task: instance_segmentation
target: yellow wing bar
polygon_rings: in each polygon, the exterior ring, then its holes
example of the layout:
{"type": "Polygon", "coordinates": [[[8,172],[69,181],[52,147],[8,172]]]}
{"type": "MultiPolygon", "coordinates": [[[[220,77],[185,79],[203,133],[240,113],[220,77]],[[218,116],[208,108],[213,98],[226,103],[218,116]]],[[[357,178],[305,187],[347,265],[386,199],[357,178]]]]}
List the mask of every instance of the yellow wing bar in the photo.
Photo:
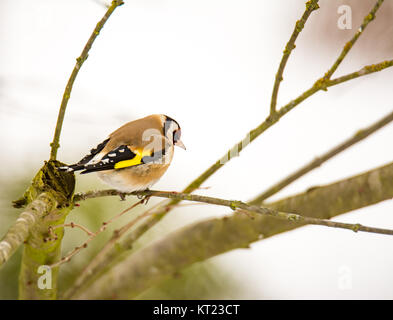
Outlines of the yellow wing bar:
{"type": "Polygon", "coordinates": [[[142,164],[142,158],[146,156],[151,156],[152,152],[151,150],[136,149],[131,151],[135,153],[135,157],[131,159],[127,160],[120,161],[118,162],[114,165],[114,169],[118,169],[130,167],[142,164]]]}

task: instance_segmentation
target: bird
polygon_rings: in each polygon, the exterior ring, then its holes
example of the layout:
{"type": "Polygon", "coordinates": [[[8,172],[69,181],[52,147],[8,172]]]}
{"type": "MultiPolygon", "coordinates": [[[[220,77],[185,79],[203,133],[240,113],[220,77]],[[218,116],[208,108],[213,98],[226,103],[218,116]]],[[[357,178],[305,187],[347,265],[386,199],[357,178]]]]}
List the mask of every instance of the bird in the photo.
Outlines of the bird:
{"type": "Polygon", "coordinates": [[[122,126],[110,134],[104,141],[100,143],[78,162],[71,165],[58,167],[62,171],[72,172],[81,171],[81,174],[96,172],[99,178],[105,183],[122,193],[127,193],[147,190],[159,180],[167,170],[172,160],[174,153],[174,147],[177,146],[186,149],[181,139],[181,129],[177,121],[167,115],[161,114],[154,114],[127,123],[122,126]]]}

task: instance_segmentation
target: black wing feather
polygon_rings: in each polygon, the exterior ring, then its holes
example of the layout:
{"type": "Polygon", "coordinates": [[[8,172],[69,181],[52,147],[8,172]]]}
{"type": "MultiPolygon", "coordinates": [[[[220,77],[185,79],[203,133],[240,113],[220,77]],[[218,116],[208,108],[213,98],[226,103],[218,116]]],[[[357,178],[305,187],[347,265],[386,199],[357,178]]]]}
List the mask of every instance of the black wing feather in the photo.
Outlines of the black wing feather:
{"type": "MultiPolygon", "coordinates": [[[[92,164],[86,164],[90,161],[100,152],[104,149],[109,140],[109,138],[101,143],[95,148],[90,151],[90,154],[81,159],[78,163],[72,165],[58,168],[61,170],[77,171],[82,170],[85,170],[80,173],[84,174],[92,172],[108,170],[114,169],[116,163],[126,160],[131,160],[137,155],[129,149],[126,145],[122,145],[103,156],[101,160],[96,163],[92,164]]],[[[137,165],[158,162],[165,154],[165,149],[152,153],[150,156],[145,156],[141,159],[141,163],[137,165]]]]}
{"type": "Polygon", "coordinates": [[[129,149],[126,145],[123,145],[111,151],[107,154],[98,162],[94,164],[86,165],[83,166],[84,171],[81,172],[81,174],[84,174],[92,172],[114,169],[115,163],[125,160],[131,160],[137,155],[129,149]]]}
{"type": "Polygon", "coordinates": [[[97,145],[97,147],[90,150],[90,154],[87,155],[79,161],[76,165],[80,165],[88,163],[88,162],[95,157],[98,153],[102,151],[110,139],[111,138],[108,138],[101,143],[97,145]]]}
{"type": "Polygon", "coordinates": [[[97,145],[97,147],[90,150],[90,153],[83,158],[77,163],[72,165],[57,168],[60,170],[63,171],[75,171],[82,170],[85,168],[85,164],[89,162],[92,159],[100,152],[102,151],[110,139],[111,138],[108,138],[101,143],[97,145]]]}

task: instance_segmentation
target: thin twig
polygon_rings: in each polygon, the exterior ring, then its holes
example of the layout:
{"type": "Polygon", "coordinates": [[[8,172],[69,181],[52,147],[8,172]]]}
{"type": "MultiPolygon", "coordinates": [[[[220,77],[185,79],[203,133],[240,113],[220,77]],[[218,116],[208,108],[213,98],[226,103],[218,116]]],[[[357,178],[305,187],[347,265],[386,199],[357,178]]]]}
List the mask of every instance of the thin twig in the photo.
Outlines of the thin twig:
{"type": "Polygon", "coordinates": [[[236,156],[238,156],[240,152],[264,132],[280,120],[285,115],[302,102],[317,92],[342,83],[362,76],[381,71],[382,70],[393,66],[393,60],[385,61],[375,64],[366,66],[357,71],[332,80],[327,80],[322,83],[320,80],[316,81],[313,86],[296,98],[285,105],[272,116],[271,115],[262,123],[257,127],[249,132],[245,138],[236,144],[220,159],[212,165],[196,179],[189,184],[183,191],[185,193],[190,193],[201,186],[202,183],[204,182],[217,171],[226,163],[236,156]]]}
{"type": "Polygon", "coordinates": [[[271,103],[270,110],[270,114],[274,114],[276,111],[277,97],[281,81],[283,80],[283,73],[287,62],[292,51],[296,47],[295,42],[300,32],[302,31],[307,20],[313,11],[319,9],[318,0],[311,0],[306,3],[306,9],[302,15],[301,19],[296,22],[295,27],[291,36],[286,46],[276,75],[272,93],[271,103]]]}
{"type": "Polygon", "coordinates": [[[331,80],[327,81],[328,86],[330,87],[340,83],[360,77],[368,74],[377,72],[389,67],[393,67],[393,60],[387,60],[376,64],[368,65],[357,71],[331,80]]]}
{"type": "Polygon", "coordinates": [[[80,56],[76,60],[75,66],[67,83],[63,96],[60,107],[56,125],[53,141],[50,145],[51,146],[50,159],[52,160],[56,160],[58,148],[60,147],[59,141],[63,123],[66,109],[71,93],[74,82],[76,78],[81,67],[88,57],[89,51],[104,25],[116,8],[124,3],[122,0],[114,0],[111,5],[108,9],[103,17],[97,24],[95,28],[87,42],[80,56]]]}
{"type": "MultiPolygon", "coordinates": [[[[116,257],[113,256],[113,252],[112,250],[115,246],[118,240],[130,229],[137,223],[144,218],[151,214],[156,207],[160,205],[160,202],[154,206],[150,208],[140,215],[136,217],[119,229],[114,231],[112,237],[99,252],[89,263],[82,271],[78,277],[75,282],[64,294],[62,298],[67,299],[71,298],[84,284],[90,281],[93,276],[97,276],[100,270],[102,270],[108,266],[116,257]]],[[[115,253],[118,253],[119,249],[118,247],[115,253]]]]}
{"type": "Polygon", "coordinates": [[[393,60],[387,60],[374,64],[365,66],[359,70],[345,75],[334,79],[330,79],[326,80],[323,78],[318,79],[314,84],[314,85],[307,90],[295,99],[291,101],[281,108],[277,113],[281,117],[290,111],[299,104],[311,96],[320,91],[327,91],[327,88],[343,83],[347,81],[355,79],[372,73],[378,72],[385,69],[393,66],[393,60]]]}
{"type": "MultiPolygon", "coordinates": [[[[354,75],[355,73],[350,74],[352,77],[347,78],[341,77],[331,81],[327,81],[331,78],[325,78],[323,82],[320,79],[315,82],[313,86],[298,97],[290,102],[268,118],[257,127],[249,132],[245,138],[233,146],[222,158],[217,161],[198,177],[187,186],[183,191],[185,193],[191,193],[197,188],[226,163],[236,156],[238,156],[241,151],[269,128],[276,123],[287,113],[303,101],[315,93],[321,90],[326,90],[326,88],[366,74],[376,72],[393,65],[388,62],[378,63],[379,68],[375,68],[371,66],[365,67],[368,73],[354,75]]],[[[375,15],[376,12],[383,0],[379,0],[376,5],[365,18],[361,27],[363,31],[375,15]]],[[[333,65],[331,69],[337,68],[338,64],[337,61],[342,61],[349,50],[348,48],[342,50],[345,54],[341,54],[335,63],[336,67],[333,65]]],[[[351,40],[351,48],[362,32],[358,31],[354,41],[354,39],[351,40]]]]}
{"type": "MultiPolygon", "coordinates": [[[[336,222],[329,220],[303,216],[298,214],[282,212],[272,209],[253,205],[249,205],[241,201],[233,200],[229,200],[199,195],[175,192],[147,190],[145,191],[140,191],[124,194],[127,195],[152,196],[172,199],[206,203],[209,204],[228,207],[234,210],[241,209],[249,212],[267,215],[297,223],[301,223],[328,226],[326,227],[340,228],[352,230],[356,232],[359,231],[383,234],[393,235],[393,230],[363,226],[359,224],[353,224],[336,222]]],[[[117,191],[113,190],[103,190],[101,191],[88,192],[83,195],[83,199],[93,198],[111,195],[115,195],[117,191]]]]}
{"type": "Polygon", "coordinates": [[[324,154],[316,158],[312,161],[279,182],[262,193],[251,202],[257,201],[255,202],[261,203],[265,200],[278,192],[296,180],[303,176],[307,173],[320,166],[325,162],[357,143],[363,140],[386,125],[393,121],[393,111],[386,116],[381,119],[370,126],[356,132],[354,136],[338,145],[324,154]]]}
{"type": "Polygon", "coordinates": [[[367,16],[366,15],[363,21],[363,22],[350,41],[347,42],[343,48],[339,56],[336,60],[332,66],[326,73],[323,78],[326,80],[330,79],[333,74],[344,59],[355,43],[371,21],[374,20],[375,16],[376,13],[384,1],[385,0],[378,0],[372,9],[367,16]]]}
{"type": "Polygon", "coordinates": [[[77,224],[73,222],[71,222],[66,224],[61,224],[54,226],[50,226],[49,229],[49,233],[50,237],[45,239],[45,241],[48,241],[57,240],[57,236],[54,232],[54,230],[61,228],[68,227],[74,228],[78,228],[85,232],[88,236],[92,236],[95,234],[89,230],[85,227],[81,225],[77,224]]]}
{"type": "MultiPolygon", "coordinates": [[[[83,249],[87,247],[90,242],[98,235],[104,231],[106,230],[108,224],[111,223],[120,217],[127,212],[131,210],[140,204],[145,200],[140,200],[118,214],[107,221],[102,223],[102,226],[95,232],[94,233],[89,231],[85,228],[83,230],[87,231],[89,235],[89,238],[81,245],[76,247],[69,253],[57,262],[51,265],[50,267],[53,268],[71,260],[71,258],[83,249]]],[[[120,195],[121,193],[117,194],[120,195]]]]}

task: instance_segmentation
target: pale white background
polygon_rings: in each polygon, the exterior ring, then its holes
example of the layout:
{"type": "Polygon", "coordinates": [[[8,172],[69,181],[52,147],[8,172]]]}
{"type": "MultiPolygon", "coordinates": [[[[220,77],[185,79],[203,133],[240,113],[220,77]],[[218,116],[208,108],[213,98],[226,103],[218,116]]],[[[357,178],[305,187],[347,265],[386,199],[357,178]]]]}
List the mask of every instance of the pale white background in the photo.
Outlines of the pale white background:
{"type": "MultiPolygon", "coordinates": [[[[181,123],[186,151],[177,149],[172,166],[155,188],[167,190],[179,190],[225,153],[237,141],[267,117],[273,81],[283,48],[304,8],[303,1],[213,0],[131,0],[116,11],[101,33],[76,81],[64,121],[59,159],[67,163],[77,160],[124,122],[153,113],[166,113],[181,123]]],[[[9,176],[20,176],[38,169],[47,158],[63,90],[75,61],[98,19],[106,10],[99,1],[1,0],[0,5],[0,112],[1,176],[7,181],[9,176]]],[[[284,299],[301,298],[393,298],[392,253],[393,237],[310,226],[256,243],[248,250],[237,250],[214,259],[221,268],[240,284],[241,291],[229,293],[227,297],[255,299],[268,298],[284,299]]],[[[198,192],[219,197],[247,200],[299,167],[389,112],[393,109],[392,69],[330,89],[327,93],[319,93],[298,107],[205,183],[212,188],[198,192]]],[[[279,193],[276,198],[303,191],[311,186],[327,183],[388,163],[393,159],[393,126],[391,125],[342,154],[279,193]]],[[[306,27],[287,66],[278,101],[279,105],[285,104],[306,89],[329,68],[344,43],[339,41],[330,46],[324,45],[324,39],[312,37],[312,27],[306,27]]],[[[393,229],[393,201],[386,202],[338,217],[337,220],[393,229]]],[[[178,218],[172,228],[215,215],[226,214],[227,210],[210,206],[200,206],[179,209],[171,213],[178,218]]],[[[363,54],[355,47],[336,75],[359,69],[364,65],[392,57],[378,51],[379,43],[375,41],[373,54],[363,54]]],[[[318,24],[318,12],[310,18],[310,24],[318,24]]]]}

